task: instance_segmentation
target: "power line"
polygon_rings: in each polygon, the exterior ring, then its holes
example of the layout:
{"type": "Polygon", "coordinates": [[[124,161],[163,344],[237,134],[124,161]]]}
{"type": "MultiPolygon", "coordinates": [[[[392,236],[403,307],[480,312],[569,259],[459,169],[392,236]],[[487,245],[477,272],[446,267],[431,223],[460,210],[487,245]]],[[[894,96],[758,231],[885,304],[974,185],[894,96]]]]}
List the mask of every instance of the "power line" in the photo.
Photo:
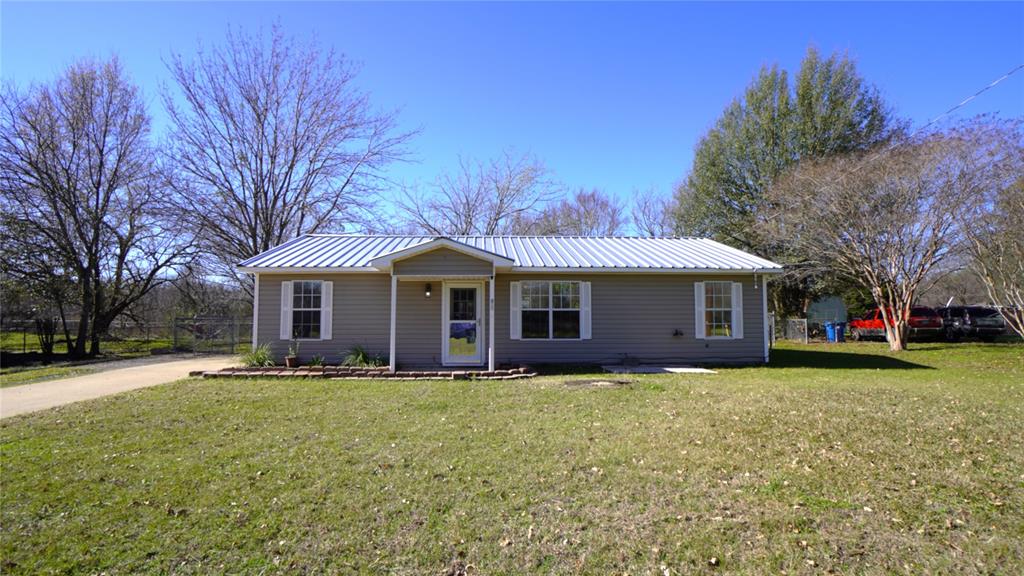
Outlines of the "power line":
{"type": "Polygon", "coordinates": [[[934,118],[930,121],[913,132],[912,135],[917,133],[934,124],[943,118],[950,115],[958,109],[963,107],[976,98],[985,92],[991,89],[1017,72],[1024,68],[1024,63],[1018,65],[986,86],[966,98],[948,110],[934,118]]]}
{"type": "MultiPolygon", "coordinates": [[[[1024,68],[1024,63],[1017,65],[1012,69],[965,99],[920,127],[912,131],[908,137],[912,137],[971,102],[982,94],[991,89],[1011,76],[1024,68]]],[[[895,147],[897,143],[893,141],[873,152],[865,157],[865,161],[857,164],[852,169],[847,172],[851,174],[859,171],[860,167],[873,160],[882,154],[895,147]]]]}

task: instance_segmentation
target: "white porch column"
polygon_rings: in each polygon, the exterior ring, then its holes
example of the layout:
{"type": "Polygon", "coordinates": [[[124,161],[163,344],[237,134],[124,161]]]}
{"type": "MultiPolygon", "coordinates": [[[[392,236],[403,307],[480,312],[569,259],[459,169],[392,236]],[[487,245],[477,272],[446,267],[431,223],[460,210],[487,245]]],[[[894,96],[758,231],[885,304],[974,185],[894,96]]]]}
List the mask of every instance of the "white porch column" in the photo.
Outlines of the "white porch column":
{"type": "Polygon", "coordinates": [[[260,276],[257,271],[254,275],[254,286],[253,315],[251,347],[254,352],[258,345],[258,325],[259,303],[259,286],[260,276]]]}
{"type": "Polygon", "coordinates": [[[489,280],[488,293],[488,328],[489,332],[488,339],[488,370],[493,372],[495,368],[495,278],[493,270],[489,280]]]}
{"type": "Polygon", "coordinates": [[[396,316],[397,308],[397,291],[398,279],[393,273],[391,279],[390,310],[389,365],[389,369],[392,373],[396,371],[396,336],[397,320],[396,316]]]}

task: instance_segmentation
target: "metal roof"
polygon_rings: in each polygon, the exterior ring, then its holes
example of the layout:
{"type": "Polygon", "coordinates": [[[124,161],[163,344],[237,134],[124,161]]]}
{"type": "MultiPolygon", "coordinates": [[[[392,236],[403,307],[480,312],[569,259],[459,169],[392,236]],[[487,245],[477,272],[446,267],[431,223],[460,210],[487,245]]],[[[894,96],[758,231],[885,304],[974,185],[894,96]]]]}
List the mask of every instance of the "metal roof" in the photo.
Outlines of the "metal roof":
{"type": "Polygon", "coordinates": [[[314,271],[337,269],[352,271],[374,271],[370,260],[443,238],[510,259],[514,262],[512,270],[683,271],[781,271],[781,265],[709,239],[690,237],[656,238],[626,237],[524,236],[450,236],[308,234],[296,238],[238,264],[241,269],[254,272],[281,270],[314,271]]]}

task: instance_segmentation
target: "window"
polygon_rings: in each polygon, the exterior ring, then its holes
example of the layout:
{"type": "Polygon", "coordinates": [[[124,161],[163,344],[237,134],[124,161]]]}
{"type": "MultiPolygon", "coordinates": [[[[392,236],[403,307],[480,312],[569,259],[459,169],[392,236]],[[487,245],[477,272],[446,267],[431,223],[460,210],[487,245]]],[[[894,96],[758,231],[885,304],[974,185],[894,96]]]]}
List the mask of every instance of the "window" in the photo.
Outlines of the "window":
{"type": "Polygon", "coordinates": [[[581,339],[581,283],[574,281],[523,281],[521,285],[521,338],[526,339],[581,339]]]}
{"type": "Polygon", "coordinates": [[[724,338],[731,338],[733,334],[732,282],[705,282],[705,336],[711,338],[717,337],[724,338]]]}
{"type": "Polygon", "coordinates": [[[319,339],[321,335],[321,297],[322,281],[293,281],[292,332],[292,339],[319,339]]]}

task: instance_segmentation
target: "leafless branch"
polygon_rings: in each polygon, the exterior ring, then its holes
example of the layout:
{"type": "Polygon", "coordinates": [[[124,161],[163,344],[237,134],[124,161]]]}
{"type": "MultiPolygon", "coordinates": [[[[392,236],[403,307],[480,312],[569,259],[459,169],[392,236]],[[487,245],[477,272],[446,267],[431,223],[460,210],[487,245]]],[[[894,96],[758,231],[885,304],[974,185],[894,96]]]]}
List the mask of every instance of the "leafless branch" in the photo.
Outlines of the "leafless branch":
{"type": "Polygon", "coordinates": [[[395,114],[377,112],[371,107],[368,96],[356,87],[356,69],[342,56],[284,36],[276,26],[268,37],[229,33],[225,45],[198,53],[193,62],[175,54],[168,64],[179,98],[166,91],[163,96],[172,127],[167,143],[168,156],[178,170],[171,181],[203,245],[225,276],[235,275],[234,264],[301,234],[342,230],[373,218],[372,198],[383,187],[383,167],[406,156],[404,146],[414,134],[397,130],[395,114]]]}

